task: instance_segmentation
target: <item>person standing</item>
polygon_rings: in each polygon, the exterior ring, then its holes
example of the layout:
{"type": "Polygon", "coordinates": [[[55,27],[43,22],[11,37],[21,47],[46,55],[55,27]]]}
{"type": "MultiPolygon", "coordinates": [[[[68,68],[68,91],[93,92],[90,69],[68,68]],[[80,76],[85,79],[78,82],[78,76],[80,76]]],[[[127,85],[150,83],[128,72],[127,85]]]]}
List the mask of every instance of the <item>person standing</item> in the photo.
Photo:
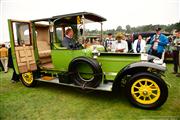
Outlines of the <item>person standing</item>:
{"type": "Polygon", "coordinates": [[[133,49],[132,43],[133,45],[131,38],[130,37],[126,37],[126,39],[128,46],[128,52],[131,52],[133,49]]]}
{"type": "MultiPolygon", "coordinates": [[[[0,72],[3,71],[4,71],[3,65],[2,64],[0,59],[0,72]]],[[[0,50],[2,46],[0,43],[0,50]]]]}
{"type": "Polygon", "coordinates": [[[176,32],[176,37],[173,42],[173,48],[172,46],[173,52],[173,58],[174,70],[173,74],[177,74],[178,75],[175,76],[180,77],[180,74],[178,74],[178,70],[178,66],[180,66],[179,60],[180,58],[179,58],[180,44],[180,32],[178,29],[176,32]]]}
{"type": "Polygon", "coordinates": [[[114,40],[113,35],[112,37],[112,33],[108,33],[108,35],[104,42],[105,51],[111,51],[114,40]]]}
{"type": "Polygon", "coordinates": [[[4,70],[3,66],[0,59],[0,72],[3,71],[4,71],[4,70]]]}
{"type": "MultiPolygon", "coordinates": [[[[179,53],[179,70],[180,68],[180,52],[179,53]]],[[[180,73],[179,72],[176,76],[176,77],[180,77],[180,73]]],[[[179,48],[179,52],[180,50],[180,44],[178,50],[179,48]]]]}
{"type": "Polygon", "coordinates": [[[0,59],[4,69],[4,72],[7,73],[8,71],[8,50],[5,46],[5,44],[2,44],[2,48],[0,50],[0,59]]]}
{"type": "Polygon", "coordinates": [[[19,75],[17,74],[16,73],[13,63],[13,61],[11,51],[11,47],[9,47],[8,52],[8,67],[13,69],[13,74],[11,79],[12,83],[15,83],[19,81],[19,75]]]}
{"type": "Polygon", "coordinates": [[[116,36],[117,43],[116,46],[116,52],[127,53],[128,51],[128,44],[126,40],[125,41],[125,37],[122,33],[118,33],[116,36]]]}
{"type": "Polygon", "coordinates": [[[150,44],[152,45],[150,50],[150,54],[151,54],[160,58],[161,60],[162,56],[162,55],[165,49],[165,47],[168,43],[168,40],[166,36],[161,33],[161,28],[156,28],[156,33],[151,39],[150,44]]]}
{"type": "Polygon", "coordinates": [[[146,44],[145,40],[142,39],[142,35],[139,34],[138,37],[138,39],[134,41],[133,46],[133,52],[136,53],[142,53],[144,51],[146,44]]]}
{"type": "Polygon", "coordinates": [[[13,61],[11,51],[11,46],[9,44],[8,51],[8,68],[13,68],[13,61]]]}

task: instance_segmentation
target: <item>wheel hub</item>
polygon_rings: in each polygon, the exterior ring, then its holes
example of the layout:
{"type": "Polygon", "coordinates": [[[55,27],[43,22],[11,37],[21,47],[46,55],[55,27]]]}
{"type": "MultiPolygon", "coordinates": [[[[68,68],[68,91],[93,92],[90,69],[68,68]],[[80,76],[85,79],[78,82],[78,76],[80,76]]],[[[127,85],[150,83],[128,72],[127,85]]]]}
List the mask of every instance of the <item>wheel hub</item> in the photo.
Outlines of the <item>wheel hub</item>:
{"type": "Polygon", "coordinates": [[[148,79],[140,79],[138,80],[133,84],[131,89],[131,93],[136,101],[143,104],[151,104],[155,102],[159,99],[160,95],[160,89],[158,85],[152,80],[148,79]]]}
{"type": "Polygon", "coordinates": [[[148,86],[142,86],[140,89],[141,95],[148,96],[150,95],[152,91],[151,90],[148,86]]]}
{"type": "Polygon", "coordinates": [[[147,96],[148,95],[148,91],[144,90],[143,93],[143,95],[147,96]]]}

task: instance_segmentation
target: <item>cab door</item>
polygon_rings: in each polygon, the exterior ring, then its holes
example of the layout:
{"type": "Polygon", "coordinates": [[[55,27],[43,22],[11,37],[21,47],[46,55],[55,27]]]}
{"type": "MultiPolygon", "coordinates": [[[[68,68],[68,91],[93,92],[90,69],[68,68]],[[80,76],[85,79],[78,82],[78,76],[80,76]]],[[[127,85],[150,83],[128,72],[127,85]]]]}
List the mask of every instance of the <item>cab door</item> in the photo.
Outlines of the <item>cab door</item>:
{"type": "Polygon", "coordinates": [[[18,74],[29,72],[37,70],[37,66],[34,54],[33,37],[32,33],[31,24],[29,21],[22,21],[12,20],[8,20],[10,36],[11,50],[13,60],[13,64],[15,69],[18,74]]]}

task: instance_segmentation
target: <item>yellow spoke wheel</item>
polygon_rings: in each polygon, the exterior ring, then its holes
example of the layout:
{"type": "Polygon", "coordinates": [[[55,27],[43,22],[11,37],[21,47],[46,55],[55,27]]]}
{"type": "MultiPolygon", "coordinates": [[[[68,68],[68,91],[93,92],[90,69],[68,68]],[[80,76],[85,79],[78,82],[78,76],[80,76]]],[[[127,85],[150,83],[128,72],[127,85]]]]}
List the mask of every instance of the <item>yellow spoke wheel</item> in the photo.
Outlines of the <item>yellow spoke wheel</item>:
{"type": "Polygon", "coordinates": [[[21,74],[21,80],[24,85],[28,87],[35,86],[36,82],[34,79],[33,74],[32,72],[29,72],[21,74]]]}
{"type": "Polygon", "coordinates": [[[147,79],[140,79],[135,82],[134,83],[131,88],[131,93],[135,100],[140,103],[143,104],[150,104],[154,103],[159,99],[161,92],[159,87],[153,80],[147,79]]]}
{"type": "Polygon", "coordinates": [[[25,83],[26,82],[27,84],[31,84],[33,81],[33,77],[32,72],[29,72],[22,74],[22,77],[25,83]]]}
{"type": "Polygon", "coordinates": [[[167,99],[168,95],[168,89],[166,84],[162,78],[161,80],[161,77],[156,75],[152,73],[144,72],[140,72],[142,73],[138,73],[132,76],[128,82],[127,81],[126,88],[127,96],[131,103],[136,106],[139,107],[146,109],[154,109],[159,107],[164,104],[167,99]]]}

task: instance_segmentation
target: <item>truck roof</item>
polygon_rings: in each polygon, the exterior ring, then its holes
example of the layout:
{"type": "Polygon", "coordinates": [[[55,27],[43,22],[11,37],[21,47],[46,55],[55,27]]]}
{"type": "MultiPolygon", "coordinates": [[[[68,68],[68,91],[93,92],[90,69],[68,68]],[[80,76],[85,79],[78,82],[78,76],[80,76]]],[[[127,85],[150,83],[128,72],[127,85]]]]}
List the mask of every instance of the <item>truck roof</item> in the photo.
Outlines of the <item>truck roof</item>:
{"type": "Polygon", "coordinates": [[[31,20],[32,22],[47,21],[53,21],[57,19],[62,21],[66,20],[67,22],[67,20],[73,23],[76,23],[77,22],[77,18],[78,16],[80,17],[84,16],[85,18],[86,19],[87,19],[94,22],[101,22],[106,21],[106,18],[102,17],[99,15],[93,13],[87,12],[77,12],[79,13],[75,13],[60,15],[54,16],[50,18],[45,18],[41,19],[31,20]]]}

